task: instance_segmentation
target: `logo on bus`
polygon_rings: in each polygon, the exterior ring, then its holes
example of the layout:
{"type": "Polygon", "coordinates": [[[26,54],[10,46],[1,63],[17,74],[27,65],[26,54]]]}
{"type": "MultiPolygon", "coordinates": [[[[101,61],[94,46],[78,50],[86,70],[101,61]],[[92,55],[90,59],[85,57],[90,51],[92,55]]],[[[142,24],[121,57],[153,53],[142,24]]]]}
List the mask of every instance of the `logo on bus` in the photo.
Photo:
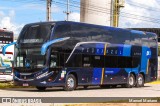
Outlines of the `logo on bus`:
{"type": "Polygon", "coordinates": [[[148,51],[147,49],[146,54],[147,58],[150,58],[151,56],[151,51],[148,47],[148,51]]]}

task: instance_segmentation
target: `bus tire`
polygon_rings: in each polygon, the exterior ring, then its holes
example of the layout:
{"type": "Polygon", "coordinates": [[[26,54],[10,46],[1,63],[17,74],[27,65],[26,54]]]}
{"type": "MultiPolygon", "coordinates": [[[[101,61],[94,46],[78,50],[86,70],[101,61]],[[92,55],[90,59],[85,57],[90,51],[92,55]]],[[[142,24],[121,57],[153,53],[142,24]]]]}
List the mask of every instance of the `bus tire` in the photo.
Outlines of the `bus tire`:
{"type": "Polygon", "coordinates": [[[84,85],[83,88],[86,89],[88,88],[88,85],[84,85]]]}
{"type": "Polygon", "coordinates": [[[111,85],[112,88],[116,88],[118,86],[116,85],[111,85]]]}
{"type": "Polygon", "coordinates": [[[110,85],[100,85],[101,88],[110,88],[112,86],[110,85]]]}
{"type": "Polygon", "coordinates": [[[135,76],[131,73],[128,78],[128,81],[126,85],[127,88],[131,88],[135,86],[135,76]]]}
{"type": "Polygon", "coordinates": [[[76,84],[76,79],[74,75],[73,74],[69,74],[66,78],[64,89],[66,91],[71,91],[75,89],[77,85],[76,84]]]}
{"type": "Polygon", "coordinates": [[[37,86],[36,88],[40,91],[45,91],[46,89],[46,87],[41,87],[37,86]]]}
{"type": "Polygon", "coordinates": [[[144,85],[144,78],[142,74],[139,74],[137,80],[136,87],[143,87],[144,85]]]}

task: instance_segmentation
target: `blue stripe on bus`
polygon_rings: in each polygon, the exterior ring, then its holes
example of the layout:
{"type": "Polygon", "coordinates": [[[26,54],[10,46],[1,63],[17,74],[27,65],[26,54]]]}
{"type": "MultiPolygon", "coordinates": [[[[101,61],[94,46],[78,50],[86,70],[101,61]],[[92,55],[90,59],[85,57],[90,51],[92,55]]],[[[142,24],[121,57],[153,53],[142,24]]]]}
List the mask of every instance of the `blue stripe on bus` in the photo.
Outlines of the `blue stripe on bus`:
{"type": "Polygon", "coordinates": [[[132,71],[132,68],[125,68],[125,70],[128,74],[129,73],[132,71]]]}
{"type": "Polygon", "coordinates": [[[132,72],[135,72],[133,73],[138,74],[140,69],[140,65],[137,66],[139,67],[133,68],[132,67],[132,72]]]}
{"type": "Polygon", "coordinates": [[[142,31],[135,30],[131,30],[131,33],[134,33],[130,35],[136,34],[141,35],[139,34],[144,35],[146,34],[142,31]]]}
{"type": "Polygon", "coordinates": [[[118,45],[118,56],[122,56],[123,54],[123,45],[118,45]]]}
{"type": "Polygon", "coordinates": [[[104,48],[105,44],[96,44],[96,53],[95,51],[96,55],[104,55],[104,48]]]}
{"type": "Polygon", "coordinates": [[[49,46],[55,43],[69,39],[71,37],[63,37],[65,38],[60,38],[49,41],[43,44],[41,48],[41,55],[45,55],[46,52],[49,46]]]}
{"type": "Polygon", "coordinates": [[[139,67],[141,66],[139,66],[135,68],[125,68],[125,70],[127,73],[134,72],[136,74],[138,74],[139,70],[139,67]]]}
{"type": "Polygon", "coordinates": [[[151,56],[151,50],[147,47],[142,46],[142,50],[141,63],[141,72],[142,72],[146,73],[147,67],[147,61],[151,56]]]}
{"type": "Polygon", "coordinates": [[[100,84],[101,82],[102,72],[102,68],[95,68],[94,67],[93,72],[92,84],[100,84]]]}
{"type": "Polygon", "coordinates": [[[131,56],[131,45],[124,45],[123,50],[123,56],[131,56]]]}
{"type": "Polygon", "coordinates": [[[106,75],[111,74],[115,74],[119,72],[120,70],[120,68],[105,68],[105,74],[108,74],[106,75]]]}

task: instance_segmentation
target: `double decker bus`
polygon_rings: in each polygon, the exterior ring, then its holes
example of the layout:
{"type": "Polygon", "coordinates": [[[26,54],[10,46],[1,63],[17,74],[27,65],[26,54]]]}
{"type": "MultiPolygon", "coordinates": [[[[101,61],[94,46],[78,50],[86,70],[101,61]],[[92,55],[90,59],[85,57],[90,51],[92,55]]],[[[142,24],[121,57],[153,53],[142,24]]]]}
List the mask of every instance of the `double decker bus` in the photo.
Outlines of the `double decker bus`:
{"type": "MultiPolygon", "coordinates": [[[[59,22],[46,22],[34,23],[25,25],[20,34],[17,42],[12,43],[15,47],[14,70],[14,81],[15,85],[24,86],[35,86],[39,90],[44,90],[48,87],[59,86],[64,87],[64,90],[70,91],[76,89],[77,86],[83,86],[85,89],[89,86],[98,85],[101,87],[107,87],[111,85],[113,86],[120,85],[131,88],[132,87],[140,87],[144,86],[144,83],[156,80],[157,78],[157,35],[153,33],[133,30],[116,28],[75,22],[57,21],[59,22]]],[[[5,50],[9,45],[3,46],[3,54],[5,54],[5,50]]]]}
{"type": "Polygon", "coordinates": [[[13,43],[13,32],[11,31],[9,31],[5,29],[0,29],[0,82],[12,81],[13,80],[12,65],[13,58],[14,52],[14,47],[13,45],[7,48],[6,53],[5,57],[2,53],[2,50],[3,46],[7,45],[11,43],[13,43]]]}

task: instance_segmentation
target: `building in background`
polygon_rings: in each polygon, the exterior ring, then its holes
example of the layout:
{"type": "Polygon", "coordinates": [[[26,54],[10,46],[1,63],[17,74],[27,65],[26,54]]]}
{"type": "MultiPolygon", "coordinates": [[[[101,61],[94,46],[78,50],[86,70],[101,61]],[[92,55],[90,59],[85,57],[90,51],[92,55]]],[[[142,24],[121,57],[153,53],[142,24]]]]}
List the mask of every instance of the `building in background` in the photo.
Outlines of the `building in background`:
{"type": "Polygon", "coordinates": [[[80,18],[80,20],[81,22],[94,24],[101,25],[110,26],[112,21],[112,7],[111,3],[112,5],[112,0],[81,0],[80,18]]]}
{"type": "Polygon", "coordinates": [[[123,7],[124,7],[125,0],[81,0],[80,16],[80,20],[81,22],[95,24],[100,25],[111,26],[118,27],[119,18],[120,8],[123,7]]]}

